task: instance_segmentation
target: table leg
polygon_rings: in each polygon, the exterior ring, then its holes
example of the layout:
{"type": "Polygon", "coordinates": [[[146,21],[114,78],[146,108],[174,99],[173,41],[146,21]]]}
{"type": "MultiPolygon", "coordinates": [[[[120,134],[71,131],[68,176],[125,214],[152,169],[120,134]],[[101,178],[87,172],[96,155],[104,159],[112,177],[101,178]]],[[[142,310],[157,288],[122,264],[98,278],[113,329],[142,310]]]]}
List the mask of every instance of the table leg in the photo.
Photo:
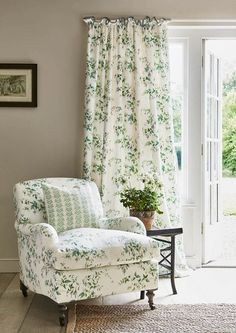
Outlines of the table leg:
{"type": "Polygon", "coordinates": [[[145,297],[145,291],[141,291],[140,294],[140,299],[144,299],[145,297]]]}
{"type": "Polygon", "coordinates": [[[177,291],[175,285],[175,236],[171,236],[171,283],[173,294],[177,294],[177,291]]]}

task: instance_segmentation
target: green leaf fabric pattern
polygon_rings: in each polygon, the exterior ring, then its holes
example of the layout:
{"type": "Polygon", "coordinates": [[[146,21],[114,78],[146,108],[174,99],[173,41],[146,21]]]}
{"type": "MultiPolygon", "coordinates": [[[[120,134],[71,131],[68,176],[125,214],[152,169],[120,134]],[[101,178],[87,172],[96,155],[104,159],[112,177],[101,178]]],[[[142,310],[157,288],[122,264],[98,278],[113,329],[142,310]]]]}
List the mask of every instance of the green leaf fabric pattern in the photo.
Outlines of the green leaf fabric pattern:
{"type": "Polygon", "coordinates": [[[98,200],[99,204],[94,205],[93,203],[97,201],[98,195],[96,195],[98,191],[95,184],[91,182],[86,182],[84,183],[69,189],[57,187],[49,184],[43,184],[42,187],[44,195],[48,222],[50,224],[55,228],[57,232],[61,232],[72,229],[83,227],[92,227],[94,228],[98,226],[98,222],[103,216],[103,212],[100,200],[98,200]]]}
{"type": "MultiPolygon", "coordinates": [[[[160,209],[164,213],[157,215],[156,225],[160,228],[182,226],[180,205],[176,175],[176,169],[177,163],[173,141],[173,128],[172,113],[170,109],[169,72],[167,22],[162,19],[151,18],[137,19],[131,17],[113,21],[107,19],[97,20],[90,18],[85,20],[88,26],[87,71],[86,75],[85,110],[84,167],[84,175],[86,179],[94,179],[101,193],[104,209],[107,216],[111,217],[129,213],[123,207],[120,201],[121,184],[120,180],[122,176],[131,177],[140,173],[149,174],[158,173],[163,186],[159,193],[160,209]]],[[[183,247],[183,240],[180,235],[177,240],[176,263],[176,273],[187,276],[189,272],[187,267],[183,247]]]]}
{"type": "Polygon", "coordinates": [[[95,228],[80,228],[70,230],[60,233],[57,245],[57,251],[53,252],[47,262],[55,269],[62,270],[69,270],[99,267],[104,267],[112,265],[131,264],[131,263],[148,261],[159,257],[159,253],[158,242],[145,235],[142,235],[119,230],[106,230],[95,228]]]}
{"type": "Polygon", "coordinates": [[[15,226],[17,234],[20,264],[20,278],[31,291],[44,295],[59,303],[64,303],[102,296],[158,288],[158,245],[156,241],[146,237],[145,229],[141,221],[134,217],[104,218],[99,192],[95,183],[86,181],[82,179],[64,178],[47,178],[42,179],[31,180],[16,184],[14,188],[14,198],[16,213],[16,219],[15,226]],[[43,191],[43,187],[50,191],[56,189],[56,194],[50,195],[48,202],[53,205],[68,219],[64,225],[61,220],[60,228],[73,228],[59,233],[48,223],[45,205],[45,197],[43,191]],[[96,220],[97,228],[86,227],[73,229],[74,225],[74,208],[77,204],[85,224],[96,220]],[[133,243],[135,246],[133,251],[129,250],[133,243]],[[78,204],[78,193],[81,195],[78,204]],[[89,207],[89,213],[84,211],[89,207]]]}

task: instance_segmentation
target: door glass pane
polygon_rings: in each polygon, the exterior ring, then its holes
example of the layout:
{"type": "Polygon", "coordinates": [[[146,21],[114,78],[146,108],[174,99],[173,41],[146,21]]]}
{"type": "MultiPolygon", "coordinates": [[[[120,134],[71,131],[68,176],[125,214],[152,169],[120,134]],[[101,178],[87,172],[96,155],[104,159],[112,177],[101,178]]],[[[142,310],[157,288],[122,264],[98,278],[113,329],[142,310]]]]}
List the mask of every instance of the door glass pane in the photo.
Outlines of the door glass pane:
{"type": "Polygon", "coordinates": [[[217,96],[217,89],[218,91],[217,87],[218,85],[217,78],[217,57],[216,59],[213,55],[213,75],[212,79],[213,89],[212,94],[215,96],[217,96]]]}
{"type": "Polygon", "coordinates": [[[217,198],[216,193],[217,195],[216,189],[216,185],[214,182],[211,187],[212,192],[211,195],[211,208],[212,212],[211,219],[211,224],[214,224],[216,221],[216,204],[217,200],[216,200],[217,198]]]}
{"type": "Polygon", "coordinates": [[[218,121],[217,106],[217,101],[215,98],[213,103],[214,111],[213,109],[214,115],[214,138],[217,138],[218,134],[218,121]]]}
{"type": "Polygon", "coordinates": [[[208,140],[207,145],[207,179],[210,180],[210,143],[208,140]]]}
{"type": "Polygon", "coordinates": [[[212,181],[212,142],[208,143],[210,144],[209,154],[210,158],[210,164],[209,177],[210,175],[209,180],[212,181]]]}
{"type": "Polygon", "coordinates": [[[217,197],[216,195],[217,199],[217,222],[221,222],[219,220],[219,206],[220,208],[219,203],[219,183],[217,183],[217,197]]]}
{"type": "Polygon", "coordinates": [[[206,216],[206,223],[209,223],[210,225],[210,185],[208,185],[208,187],[206,189],[206,195],[205,199],[207,200],[205,200],[206,208],[205,206],[206,216]]]}
{"type": "Polygon", "coordinates": [[[218,180],[218,178],[219,178],[217,173],[218,167],[218,154],[217,156],[218,150],[218,144],[216,141],[214,144],[214,167],[213,165],[214,169],[214,180],[218,180]]]}
{"type": "Polygon", "coordinates": [[[211,97],[211,136],[209,137],[214,138],[215,138],[215,133],[216,121],[215,117],[216,119],[215,114],[216,116],[215,109],[215,101],[213,97],[211,97]]]}
{"type": "Polygon", "coordinates": [[[210,74],[211,70],[210,65],[210,56],[208,53],[206,56],[206,61],[205,59],[206,63],[205,69],[206,71],[206,88],[208,95],[210,92],[210,87],[211,89],[210,82],[210,76],[211,78],[210,74]]]}
{"type": "Polygon", "coordinates": [[[209,185],[209,207],[208,205],[209,209],[209,223],[212,224],[212,187],[210,183],[209,185]]]}
{"type": "Polygon", "coordinates": [[[220,97],[221,91],[220,80],[221,82],[220,77],[220,61],[217,57],[217,97],[220,97]]]}
{"type": "Polygon", "coordinates": [[[210,54],[210,80],[209,78],[210,82],[210,89],[209,91],[212,96],[213,93],[213,81],[214,65],[214,61],[213,56],[214,55],[210,54]]]}
{"type": "Polygon", "coordinates": [[[209,138],[211,135],[211,98],[209,97],[207,97],[207,137],[209,138]]]}

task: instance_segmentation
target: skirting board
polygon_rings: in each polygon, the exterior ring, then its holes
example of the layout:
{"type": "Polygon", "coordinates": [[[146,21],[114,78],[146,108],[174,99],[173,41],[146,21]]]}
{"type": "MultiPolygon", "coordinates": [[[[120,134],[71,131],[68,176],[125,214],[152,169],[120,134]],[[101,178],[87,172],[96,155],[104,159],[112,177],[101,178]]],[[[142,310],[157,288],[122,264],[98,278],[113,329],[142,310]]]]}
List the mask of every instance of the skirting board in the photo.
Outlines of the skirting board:
{"type": "Polygon", "coordinates": [[[19,260],[17,259],[0,259],[0,273],[6,273],[19,272],[19,260]]]}
{"type": "Polygon", "coordinates": [[[187,256],[186,257],[187,265],[192,269],[194,270],[198,268],[201,268],[201,263],[198,261],[196,256],[191,256],[193,257],[187,256]]]}

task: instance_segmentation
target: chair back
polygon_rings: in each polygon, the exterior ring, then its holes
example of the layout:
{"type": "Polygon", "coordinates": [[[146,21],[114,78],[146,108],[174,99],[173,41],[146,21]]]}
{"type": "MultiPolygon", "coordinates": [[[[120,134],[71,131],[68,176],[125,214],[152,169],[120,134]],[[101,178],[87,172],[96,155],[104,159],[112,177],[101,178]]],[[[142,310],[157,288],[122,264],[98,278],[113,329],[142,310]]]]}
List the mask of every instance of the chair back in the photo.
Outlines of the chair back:
{"type": "Polygon", "coordinates": [[[16,212],[16,219],[17,223],[30,223],[34,224],[39,223],[47,223],[47,217],[43,192],[42,185],[47,183],[57,187],[68,188],[75,188],[82,185],[87,185],[90,195],[90,199],[92,196],[92,203],[90,200],[90,204],[94,205],[96,209],[98,216],[103,216],[103,210],[100,195],[97,187],[95,183],[93,182],[75,178],[44,178],[42,179],[38,179],[21,182],[16,184],[14,188],[14,200],[16,212]]]}

